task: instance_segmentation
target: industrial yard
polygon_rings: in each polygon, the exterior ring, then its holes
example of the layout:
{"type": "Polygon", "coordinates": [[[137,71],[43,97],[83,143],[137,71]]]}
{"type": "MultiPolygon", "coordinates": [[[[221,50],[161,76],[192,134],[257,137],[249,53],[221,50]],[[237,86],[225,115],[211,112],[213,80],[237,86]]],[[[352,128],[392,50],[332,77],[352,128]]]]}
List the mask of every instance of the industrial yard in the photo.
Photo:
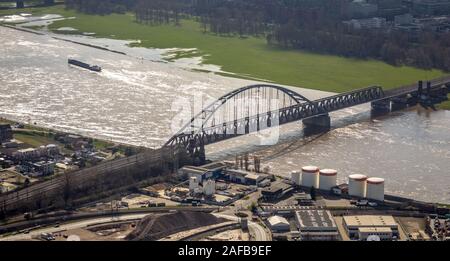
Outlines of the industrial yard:
{"type": "Polygon", "coordinates": [[[398,241],[449,240],[450,226],[448,210],[431,204],[400,198],[385,194],[384,187],[386,180],[361,174],[349,174],[347,183],[338,184],[336,178],[338,171],[333,169],[321,169],[315,166],[304,166],[298,171],[292,171],[290,179],[273,175],[262,166],[257,156],[245,155],[236,157],[234,161],[211,162],[201,166],[184,166],[178,170],[177,178],[143,187],[133,192],[125,193],[103,200],[87,204],[77,209],[75,213],[85,215],[89,213],[92,217],[84,222],[63,220],[41,225],[30,229],[8,232],[2,240],[90,240],[151,240],[174,241],[190,240],[209,241],[242,241],[263,240],[294,241],[398,241]]]}

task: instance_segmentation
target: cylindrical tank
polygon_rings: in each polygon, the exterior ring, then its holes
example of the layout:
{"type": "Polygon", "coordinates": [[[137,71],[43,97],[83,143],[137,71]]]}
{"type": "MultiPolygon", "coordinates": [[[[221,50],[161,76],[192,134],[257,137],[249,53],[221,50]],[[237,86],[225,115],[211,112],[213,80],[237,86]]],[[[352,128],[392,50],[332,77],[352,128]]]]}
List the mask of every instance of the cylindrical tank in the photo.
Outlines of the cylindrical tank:
{"type": "Polygon", "coordinates": [[[189,190],[192,191],[193,191],[198,188],[199,183],[198,182],[197,177],[190,177],[189,180],[189,190]]]}
{"type": "Polygon", "coordinates": [[[337,171],[333,169],[321,169],[319,173],[319,189],[324,190],[331,190],[332,187],[336,186],[337,182],[337,171]]]}
{"type": "Polygon", "coordinates": [[[376,200],[380,201],[384,201],[384,178],[371,177],[367,179],[367,191],[366,196],[367,198],[376,200]]]}
{"type": "Polygon", "coordinates": [[[348,176],[349,182],[349,195],[351,196],[355,196],[363,198],[366,196],[366,184],[367,176],[360,174],[353,174],[348,176]]]}
{"type": "Polygon", "coordinates": [[[204,181],[203,188],[203,193],[207,196],[211,196],[215,194],[215,181],[210,179],[205,182],[204,181]]]}
{"type": "Polygon", "coordinates": [[[292,171],[291,174],[291,181],[295,183],[296,185],[300,185],[300,172],[298,171],[292,171]]]}
{"type": "Polygon", "coordinates": [[[306,167],[302,167],[302,179],[301,183],[303,185],[301,186],[318,188],[319,184],[319,168],[315,166],[304,166],[306,167]]]}

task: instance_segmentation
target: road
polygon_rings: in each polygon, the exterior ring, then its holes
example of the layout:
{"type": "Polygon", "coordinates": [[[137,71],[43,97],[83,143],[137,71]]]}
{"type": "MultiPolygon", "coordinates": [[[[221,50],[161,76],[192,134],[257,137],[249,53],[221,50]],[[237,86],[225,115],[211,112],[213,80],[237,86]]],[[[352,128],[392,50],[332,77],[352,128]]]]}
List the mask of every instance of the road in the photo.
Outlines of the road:
{"type": "Polygon", "coordinates": [[[66,230],[70,230],[79,228],[83,228],[87,226],[105,223],[115,221],[113,222],[123,221],[138,220],[150,214],[148,213],[141,213],[139,214],[132,214],[119,216],[109,217],[104,217],[96,218],[85,220],[78,221],[60,225],[59,227],[49,227],[33,230],[26,234],[19,234],[5,237],[0,239],[0,241],[15,241],[30,240],[34,237],[38,236],[42,233],[53,233],[62,231],[66,230]]]}

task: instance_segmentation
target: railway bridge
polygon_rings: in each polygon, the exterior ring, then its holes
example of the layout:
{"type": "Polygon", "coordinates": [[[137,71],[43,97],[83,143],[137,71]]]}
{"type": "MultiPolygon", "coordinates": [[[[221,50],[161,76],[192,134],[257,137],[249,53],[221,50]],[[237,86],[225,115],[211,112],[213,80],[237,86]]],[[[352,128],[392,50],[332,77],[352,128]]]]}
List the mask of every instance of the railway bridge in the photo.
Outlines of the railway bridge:
{"type": "Polygon", "coordinates": [[[194,163],[201,164],[205,161],[205,145],[268,129],[292,122],[302,120],[305,134],[307,135],[330,130],[330,117],[328,113],[370,102],[374,114],[384,113],[419,104],[425,107],[434,108],[434,104],[439,103],[447,99],[447,95],[450,89],[450,76],[427,81],[425,88],[423,81],[385,91],[380,86],[373,86],[335,95],[312,101],[293,90],[279,86],[264,84],[253,85],[240,88],[224,95],[203,109],[197,114],[177,133],[166,142],[165,147],[178,146],[185,148],[186,152],[191,155],[194,163]]]}
{"type": "MultiPolygon", "coordinates": [[[[190,119],[188,123],[159,149],[145,151],[133,156],[101,163],[93,167],[54,177],[50,180],[40,182],[27,187],[0,195],[0,213],[3,217],[8,213],[21,213],[32,210],[43,209],[42,205],[45,200],[47,207],[57,208],[58,200],[62,198],[64,202],[82,199],[92,193],[104,194],[106,190],[118,189],[125,184],[113,183],[135,176],[137,181],[151,177],[157,177],[171,172],[187,162],[201,164],[205,161],[205,145],[268,129],[291,122],[302,120],[306,134],[321,131],[327,131],[330,127],[330,112],[370,102],[374,113],[384,113],[419,104],[425,107],[430,107],[447,99],[447,95],[450,91],[450,76],[430,81],[425,85],[421,82],[384,91],[380,86],[373,86],[327,97],[313,101],[290,89],[274,85],[262,84],[248,86],[240,88],[224,95],[203,109],[190,119]]],[[[134,185],[126,182],[128,186],[134,185]]]]}

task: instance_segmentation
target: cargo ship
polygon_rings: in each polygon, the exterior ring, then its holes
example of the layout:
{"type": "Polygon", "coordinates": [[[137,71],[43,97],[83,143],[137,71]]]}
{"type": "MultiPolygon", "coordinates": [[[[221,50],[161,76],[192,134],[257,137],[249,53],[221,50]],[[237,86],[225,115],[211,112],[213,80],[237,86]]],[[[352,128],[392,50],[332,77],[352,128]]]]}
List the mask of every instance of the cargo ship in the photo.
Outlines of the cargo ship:
{"type": "Polygon", "coordinates": [[[97,72],[101,72],[101,67],[96,65],[90,65],[86,63],[76,60],[72,59],[68,59],[68,63],[72,65],[78,66],[89,70],[97,72]]]}

